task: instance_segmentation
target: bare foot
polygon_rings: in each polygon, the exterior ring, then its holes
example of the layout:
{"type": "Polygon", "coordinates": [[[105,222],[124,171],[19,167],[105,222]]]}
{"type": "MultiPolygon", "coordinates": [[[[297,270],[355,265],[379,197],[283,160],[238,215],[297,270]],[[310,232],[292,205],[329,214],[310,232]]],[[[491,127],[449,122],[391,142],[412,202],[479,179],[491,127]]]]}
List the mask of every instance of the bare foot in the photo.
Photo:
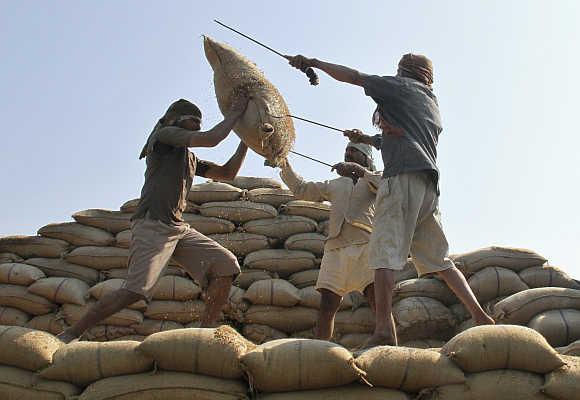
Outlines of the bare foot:
{"type": "Polygon", "coordinates": [[[78,336],[73,333],[72,333],[67,330],[63,331],[63,332],[56,336],[60,341],[66,344],[67,344],[79,338],[78,337],[78,336]]]}
{"type": "Polygon", "coordinates": [[[356,352],[361,352],[365,350],[369,349],[373,347],[389,345],[387,346],[396,346],[397,344],[395,339],[391,335],[377,334],[373,334],[370,338],[357,349],[356,352]]]}
{"type": "Polygon", "coordinates": [[[474,324],[475,326],[486,325],[495,325],[495,321],[488,315],[486,314],[484,314],[476,318],[473,318],[474,324]]]}

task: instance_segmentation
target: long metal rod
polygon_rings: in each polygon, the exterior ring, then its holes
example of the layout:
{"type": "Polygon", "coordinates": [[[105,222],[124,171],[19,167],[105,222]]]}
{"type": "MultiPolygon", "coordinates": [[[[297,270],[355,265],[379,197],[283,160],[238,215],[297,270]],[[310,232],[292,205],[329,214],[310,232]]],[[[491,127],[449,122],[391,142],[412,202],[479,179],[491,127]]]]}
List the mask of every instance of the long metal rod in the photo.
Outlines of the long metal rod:
{"type": "Polygon", "coordinates": [[[289,114],[288,116],[293,118],[296,119],[300,120],[313,124],[327,128],[333,130],[340,132],[344,132],[344,130],[331,126],[320,123],[310,120],[304,118],[289,114]]]}
{"type": "Polygon", "coordinates": [[[282,57],[286,59],[286,58],[283,54],[272,48],[262,43],[243,33],[232,28],[217,20],[214,20],[214,22],[246,38],[263,47],[282,57]]]}
{"type": "Polygon", "coordinates": [[[311,157],[300,153],[295,151],[290,150],[290,153],[292,153],[308,159],[319,163],[332,168],[334,166],[327,163],[311,157]]]}

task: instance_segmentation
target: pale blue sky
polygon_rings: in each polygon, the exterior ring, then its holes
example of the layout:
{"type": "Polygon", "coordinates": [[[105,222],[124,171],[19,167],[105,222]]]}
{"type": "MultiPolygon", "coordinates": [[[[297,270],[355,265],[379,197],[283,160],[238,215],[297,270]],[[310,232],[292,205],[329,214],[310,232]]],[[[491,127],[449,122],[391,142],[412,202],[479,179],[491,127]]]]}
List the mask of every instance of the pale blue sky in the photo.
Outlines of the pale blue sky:
{"type": "MultiPolygon", "coordinates": [[[[73,212],[89,208],[117,209],[124,201],[138,196],[143,181],[144,163],[136,157],[153,124],[173,100],[183,97],[196,102],[204,111],[204,128],[209,128],[221,119],[212,87],[212,72],[202,52],[202,33],[232,45],[255,62],[283,94],[292,113],[340,127],[374,131],[370,122],[374,104],[360,89],[336,82],[321,73],[319,87],[311,87],[303,75],[287,66],[283,60],[211,22],[218,18],[289,54],[298,53],[352,66],[366,73],[393,74],[399,57],[406,52],[425,53],[435,64],[435,87],[445,126],[439,145],[443,221],[453,253],[495,244],[532,248],[579,279],[580,275],[580,214],[578,210],[580,171],[578,112],[579,78],[580,1],[407,1],[356,1],[230,2],[154,1],[0,1],[0,115],[3,121],[0,166],[0,235],[31,234],[47,223],[69,221],[73,212]]],[[[295,149],[331,163],[341,160],[346,141],[338,134],[298,122],[295,149]]],[[[322,180],[334,177],[327,168],[292,156],[296,169],[308,179],[322,180]]],[[[198,156],[224,162],[234,150],[238,140],[233,134],[219,148],[198,150],[198,156]]],[[[242,169],[241,174],[277,177],[277,172],[262,165],[263,159],[251,153],[242,169]]]]}

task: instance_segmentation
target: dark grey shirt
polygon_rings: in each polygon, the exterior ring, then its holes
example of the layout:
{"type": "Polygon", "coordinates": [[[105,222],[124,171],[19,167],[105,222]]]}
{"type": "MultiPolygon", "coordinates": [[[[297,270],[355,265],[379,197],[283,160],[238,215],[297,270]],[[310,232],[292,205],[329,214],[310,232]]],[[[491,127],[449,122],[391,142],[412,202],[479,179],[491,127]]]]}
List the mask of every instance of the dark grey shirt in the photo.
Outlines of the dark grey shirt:
{"type": "Polygon", "coordinates": [[[402,129],[404,132],[402,136],[389,135],[385,134],[379,135],[375,141],[374,146],[381,151],[384,165],[383,178],[406,172],[424,170],[430,172],[437,186],[439,174],[436,164],[437,152],[436,147],[442,127],[437,100],[430,87],[410,78],[393,76],[363,75],[363,86],[366,95],[372,97],[382,118],[389,124],[402,129]]]}

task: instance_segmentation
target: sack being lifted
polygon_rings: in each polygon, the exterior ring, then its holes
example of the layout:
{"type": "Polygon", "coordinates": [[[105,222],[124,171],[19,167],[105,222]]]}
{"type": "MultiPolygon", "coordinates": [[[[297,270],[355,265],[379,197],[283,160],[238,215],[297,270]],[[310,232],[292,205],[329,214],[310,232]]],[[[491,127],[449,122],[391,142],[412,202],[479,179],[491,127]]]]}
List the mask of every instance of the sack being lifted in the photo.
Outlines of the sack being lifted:
{"type": "Polygon", "coordinates": [[[278,166],[292,148],[295,138],[294,126],[287,106],[279,91],[269,82],[255,64],[228,45],[218,42],[206,36],[204,40],[204,47],[206,56],[214,72],[214,83],[217,100],[222,114],[227,113],[230,108],[232,100],[237,93],[246,92],[251,97],[245,113],[234,128],[234,132],[253,150],[267,159],[270,164],[278,166]]]}

